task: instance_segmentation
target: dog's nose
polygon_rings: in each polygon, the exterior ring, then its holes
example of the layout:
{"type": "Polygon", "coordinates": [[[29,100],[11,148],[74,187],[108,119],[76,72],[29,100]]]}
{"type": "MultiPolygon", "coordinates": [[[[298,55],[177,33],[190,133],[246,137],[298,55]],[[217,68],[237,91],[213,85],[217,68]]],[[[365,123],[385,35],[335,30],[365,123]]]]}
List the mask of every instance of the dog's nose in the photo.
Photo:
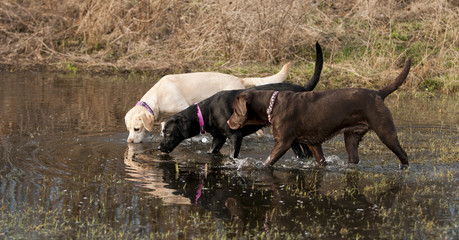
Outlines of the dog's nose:
{"type": "Polygon", "coordinates": [[[170,153],[170,151],[165,149],[160,146],[162,145],[159,145],[158,148],[158,150],[164,153],[168,153],[166,154],[170,153]]]}
{"type": "Polygon", "coordinates": [[[239,128],[240,125],[236,126],[231,124],[233,123],[230,123],[230,120],[227,120],[227,123],[230,128],[234,130],[239,128]]]}
{"type": "Polygon", "coordinates": [[[163,148],[162,148],[160,144],[158,147],[158,150],[162,152],[166,152],[167,154],[167,151],[163,148]]]}
{"type": "Polygon", "coordinates": [[[142,143],[142,140],[138,141],[133,140],[135,139],[129,138],[127,140],[128,143],[142,143]]]}

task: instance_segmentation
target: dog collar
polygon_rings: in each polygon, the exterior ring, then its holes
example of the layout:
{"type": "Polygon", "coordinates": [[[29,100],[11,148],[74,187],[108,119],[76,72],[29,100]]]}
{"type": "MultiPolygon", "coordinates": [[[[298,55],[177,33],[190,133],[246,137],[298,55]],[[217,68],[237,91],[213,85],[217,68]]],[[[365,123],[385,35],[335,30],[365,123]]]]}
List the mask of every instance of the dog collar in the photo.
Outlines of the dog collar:
{"type": "Polygon", "coordinates": [[[204,120],[202,114],[202,113],[198,104],[199,103],[195,103],[197,110],[197,116],[199,120],[200,132],[201,134],[205,134],[206,132],[204,126],[204,120]]]}
{"type": "Polygon", "coordinates": [[[267,113],[269,123],[271,123],[272,116],[271,115],[275,101],[277,96],[279,92],[280,91],[274,91],[274,92],[271,97],[269,104],[269,105],[266,111],[267,113]]]}
{"type": "Polygon", "coordinates": [[[151,114],[155,117],[155,116],[154,112],[146,102],[142,101],[138,101],[136,105],[136,106],[139,105],[144,107],[148,109],[151,114]]]}

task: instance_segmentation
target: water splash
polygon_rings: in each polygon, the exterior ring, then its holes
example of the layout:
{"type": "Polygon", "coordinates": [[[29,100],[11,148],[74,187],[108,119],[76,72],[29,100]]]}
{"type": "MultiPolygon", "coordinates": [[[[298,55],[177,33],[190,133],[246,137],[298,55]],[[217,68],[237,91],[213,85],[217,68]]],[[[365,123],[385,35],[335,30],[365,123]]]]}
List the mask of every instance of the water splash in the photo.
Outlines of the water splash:
{"type": "Polygon", "coordinates": [[[247,158],[234,158],[230,160],[232,161],[226,161],[224,165],[222,166],[223,168],[232,169],[236,169],[237,171],[244,170],[248,170],[261,169],[265,167],[262,161],[260,160],[249,157],[245,157],[247,158]]]}
{"type": "Polygon", "coordinates": [[[332,156],[327,156],[325,159],[325,160],[328,165],[340,166],[342,167],[347,165],[347,163],[342,159],[338,156],[336,155],[330,155],[332,156]]]}
{"type": "Polygon", "coordinates": [[[237,159],[233,159],[235,165],[237,170],[240,170],[248,160],[248,158],[244,158],[240,159],[236,158],[237,159]]]}

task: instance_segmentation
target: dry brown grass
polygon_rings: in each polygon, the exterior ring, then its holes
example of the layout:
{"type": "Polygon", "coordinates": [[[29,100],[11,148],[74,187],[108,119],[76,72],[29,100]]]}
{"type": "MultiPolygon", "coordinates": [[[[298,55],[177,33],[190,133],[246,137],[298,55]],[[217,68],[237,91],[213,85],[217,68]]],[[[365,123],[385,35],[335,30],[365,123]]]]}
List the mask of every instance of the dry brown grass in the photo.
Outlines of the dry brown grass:
{"type": "Polygon", "coordinates": [[[257,0],[253,1],[237,0],[110,0],[106,1],[90,0],[2,0],[0,4],[0,64],[4,69],[13,70],[42,67],[53,70],[102,71],[106,72],[161,71],[174,72],[212,70],[231,72],[237,66],[244,66],[245,71],[252,72],[256,65],[268,66],[291,60],[300,62],[299,67],[305,69],[292,76],[292,81],[301,82],[309,76],[312,67],[303,67],[303,63],[313,61],[313,44],[317,39],[322,45],[326,53],[323,87],[356,86],[378,86],[395,76],[404,59],[409,55],[414,57],[415,63],[407,86],[416,89],[439,89],[445,92],[458,92],[459,9],[457,0],[353,0],[324,1],[312,0],[257,0]]]}

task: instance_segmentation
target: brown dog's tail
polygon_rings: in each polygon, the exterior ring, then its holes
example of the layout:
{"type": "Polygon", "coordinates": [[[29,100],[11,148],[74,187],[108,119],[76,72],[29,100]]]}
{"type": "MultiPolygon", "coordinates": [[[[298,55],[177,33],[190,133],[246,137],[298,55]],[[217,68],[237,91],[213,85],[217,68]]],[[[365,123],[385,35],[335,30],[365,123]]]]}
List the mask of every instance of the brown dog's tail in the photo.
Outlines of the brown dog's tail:
{"type": "Polygon", "coordinates": [[[398,76],[392,83],[387,86],[383,88],[378,91],[379,95],[384,99],[390,94],[399,88],[405,81],[410,70],[411,62],[411,56],[405,63],[401,73],[398,76]]]}
{"type": "Polygon", "coordinates": [[[312,77],[311,78],[304,86],[305,91],[312,91],[316,86],[319,81],[321,72],[323,67],[323,55],[321,47],[319,43],[317,41],[316,43],[316,56],[315,69],[312,77]]]}

